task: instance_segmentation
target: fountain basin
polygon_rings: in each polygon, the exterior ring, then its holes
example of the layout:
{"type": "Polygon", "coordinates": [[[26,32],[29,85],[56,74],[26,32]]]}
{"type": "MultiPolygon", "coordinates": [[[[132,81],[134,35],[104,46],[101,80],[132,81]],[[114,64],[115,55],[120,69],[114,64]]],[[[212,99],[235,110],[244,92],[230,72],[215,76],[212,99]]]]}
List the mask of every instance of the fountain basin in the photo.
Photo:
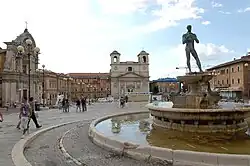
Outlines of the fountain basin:
{"type": "Polygon", "coordinates": [[[224,165],[231,166],[247,166],[250,162],[250,155],[244,155],[244,152],[250,152],[250,149],[246,149],[250,144],[250,140],[236,140],[230,145],[231,142],[221,141],[225,146],[219,149],[220,151],[213,149],[210,147],[219,148],[218,144],[209,143],[205,146],[198,145],[195,139],[192,143],[184,141],[190,140],[189,134],[186,133],[182,136],[177,139],[173,138],[179,134],[183,134],[185,132],[180,132],[172,130],[169,134],[163,130],[155,130],[151,127],[146,127],[151,130],[142,130],[143,134],[139,135],[138,132],[142,126],[147,126],[148,122],[152,125],[152,122],[148,121],[149,114],[148,110],[143,112],[127,113],[123,113],[106,116],[98,119],[92,122],[89,129],[89,137],[94,143],[108,150],[137,159],[150,160],[163,160],[174,165],[184,165],[201,166],[216,165],[220,166],[224,165]],[[225,149],[231,149],[230,153],[237,152],[238,142],[241,142],[242,155],[230,154],[221,154],[224,153],[229,153],[225,149]],[[120,120],[121,124],[112,126],[112,122],[119,122],[120,120]],[[180,140],[179,138],[186,138],[186,140],[180,140]],[[198,152],[203,150],[210,152],[198,152]],[[112,131],[114,127],[117,131],[112,131]],[[218,153],[212,153],[213,151],[218,153]]]}
{"type": "Polygon", "coordinates": [[[151,114],[154,118],[154,126],[159,127],[176,130],[182,131],[202,133],[223,133],[221,134],[228,133],[235,134],[236,132],[245,131],[249,127],[245,119],[250,116],[250,108],[233,108],[211,109],[201,109],[179,108],[169,108],[153,105],[155,104],[148,104],[147,107],[150,110],[151,114]]]}

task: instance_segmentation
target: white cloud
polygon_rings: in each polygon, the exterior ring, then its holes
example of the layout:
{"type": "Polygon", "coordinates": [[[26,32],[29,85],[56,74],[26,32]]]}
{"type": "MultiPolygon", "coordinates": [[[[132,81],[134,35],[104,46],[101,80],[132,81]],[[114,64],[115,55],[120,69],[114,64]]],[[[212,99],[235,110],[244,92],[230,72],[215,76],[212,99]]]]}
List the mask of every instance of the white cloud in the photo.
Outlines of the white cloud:
{"type": "Polygon", "coordinates": [[[225,11],[219,11],[219,13],[226,14],[228,15],[232,13],[231,12],[225,11]]]}
{"type": "MultiPolygon", "coordinates": [[[[8,17],[2,17],[1,21],[4,26],[0,26],[0,30],[1,42],[12,40],[24,30],[25,26],[25,21],[28,21],[28,29],[36,40],[37,46],[41,48],[41,64],[45,64],[46,68],[58,72],[109,72],[110,59],[109,54],[115,49],[121,52],[124,59],[130,59],[126,55],[129,50],[133,50],[137,47],[138,53],[141,48],[140,42],[136,42],[133,48],[127,48],[126,43],[141,39],[140,38],[144,34],[177,25],[181,20],[198,19],[202,18],[201,14],[204,13],[204,9],[197,7],[194,0],[126,0],[122,1],[114,0],[98,1],[101,6],[91,6],[92,0],[76,0],[73,2],[65,0],[55,0],[51,1],[47,0],[40,1],[26,0],[9,0],[1,2],[1,5],[6,7],[0,10],[1,15],[8,13],[8,17]],[[146,14],[153,17],[153,19],[144,24],[130,23],[124,22],[123,19],[132,14],[139,12],[144,12],[147,10],[146,14]],[[150,9],[153,2],[160,8],[150,9]],[[99,7],[102,11],[96,11],[99,7]],[[8,10],[11,5],[11,12],[8,10]],[[21,11],[19,9],[26,9],[21,11]]],[[[163,61],[154,58],[154,54],[160,57],[165,54],[165,50],[159,53],[157,48],[153,49],[148,52],[153,55],[149,59],[152,60],[151,75],[161,77],[159,73],[163,74],[170,70],[166,67],[166,63],[159,65],[163,61]],[[161,65],[162,67],[158,70],[161,65]]],[[[185,55],[183,47],[177,46],[180,50],[181,54],[176,54],[175,48],[171,48],[166,55],[176,56],[176,59],[170,58],[169,64],[181,65],[185,65],[184,59],[185,55]]],[[[136,56],[137,52],[132,51],[136,56]]],[[[5,46],[1,43],[1,47],[5,46]]]]}
{"type": "MultiPolygon", "coordinates": [[[[155,77],[153,78],[162,77],[161,75],[166,75],[175,76],[185,74],[186,70],[185,69],[186,63],[185,46],[180,44],[181,45],[174,46],[170,48],[166,48],[167,51],[165,51],[164,55],[162,55],[163,58],[161,60],[157,59],[153,60],[153,63],[151,60],[151,68],[154,68],[155,72],[157,72],[158,73],[154,74],[155,77]],[[177,71],[176,67],[180,67],[179,71],[178,69],[177,71]],[[170,62],[172,63],[167,63],[170,62]]],[[[235,57],[239,56],[235,51],[225,47],[224,45],[217,45],[210,43],[203,44],[201,43],[196,45],[196,50],[202,65],[203,70],[204,69],[210,67],[212,66],[210,65],[216,65],[223,62],[232,60],[235,57]]],[[[191,62],[192,70],[194,71],[198,71],[194,58],[191,55],[191,62]]]]}
{"type": "Polygon", "coordinates": [[[204,25],[208,25],[212,23],[209,21],[203,21],[202,24],[204,25]]]}
{"type": "Polygon", "coordinates": [[[238,12],[240,13],[249,12],[250,11],[250,7],[248,7],[244,9],[239,9],[238,12]]]}
{"type": "Polygon", "coordinates": [[[220,3],[213,1],[212,0],[211,4],[213,8],[219,8],[224,6],[220,3]]]}
{"type": "Polygon", "coordinates": [[[113,0],[98,0],[99,5],[100,4],[102,12],[106,14],[126,14],[135,12],[140,11],[144,11],[147,7],[148,2],[149,4],[149,0],[127,0],[123,1],[113,0]]]}
{"type": "Polygon", "coordinates": [[[204,13],[204,9],[199,7],[195,6],[195,0],[187,0],[183,1],[171,0],[156,0],[156,3],[161,6],[159,9],[156,9],[152,11],[152,15],[157,17],[158,18],[150,22],[146,25],[142,25],[139,29],[140,32],[151,32],[155,31],[169,27],[177,25],[180,20],[194,19],[198,19],[202,17],[201,16],[200,14],[204,13]]]}

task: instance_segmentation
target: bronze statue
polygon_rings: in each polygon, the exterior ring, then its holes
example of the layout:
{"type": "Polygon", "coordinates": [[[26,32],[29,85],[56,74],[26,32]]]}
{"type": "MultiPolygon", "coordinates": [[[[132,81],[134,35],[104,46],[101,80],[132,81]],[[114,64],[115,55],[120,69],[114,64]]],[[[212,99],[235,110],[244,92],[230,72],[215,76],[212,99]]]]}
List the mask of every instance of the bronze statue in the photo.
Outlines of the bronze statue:
{"type": "Polygon", "coordinates": [[[196,35],[197,34],[192,33],[192,27],[193,26],[189,25],[187,27],[187,33],[183,34],[182,39],[182,43],[185,44],[186,44],[185,51],[186,51],[187,65],[188,68],[190,73],[193,71],[191,71],[190,58],[190,52],[196,61],[196,63],[200,71],[200,72],[204,72],[202,70],[200,61],[197,53],[194,46],[194,40],[197,43],[199,43],[199,41],[196,35]]]}

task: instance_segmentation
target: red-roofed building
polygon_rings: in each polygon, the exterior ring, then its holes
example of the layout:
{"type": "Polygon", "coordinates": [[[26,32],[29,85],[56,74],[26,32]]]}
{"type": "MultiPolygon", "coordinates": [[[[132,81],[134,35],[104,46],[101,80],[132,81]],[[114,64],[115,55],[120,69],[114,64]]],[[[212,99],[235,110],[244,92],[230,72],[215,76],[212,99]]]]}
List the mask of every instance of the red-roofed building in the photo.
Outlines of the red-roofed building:
{"type": "Polygon", "coordinates": [[[110,73],[68,73],[69,77],[73,78],[74,79],[78,86],[72,87],[71,89],[71,93],[72,99],[82,96],[86,96],[90,98],[99,98],[108,97],[106,96],[110,95],[110,73]]]}
{"type": "Polygon", "coordinates": [[[211,81],[211,87],[215,89],[217,89],[221,91],[221,96],[225,98],[229,98],[233,99],[238,98],[238,99],[246,97],[249,98],[250,96],[250,71],[249,73],[250,67],[250,53],[248,52],[245,57],[244,55],[239,59],[235,59],[231,61],[217,65],[211,68],[207,69],[207,71],[212,73],[216,75],[215,76],[211,81]]]}

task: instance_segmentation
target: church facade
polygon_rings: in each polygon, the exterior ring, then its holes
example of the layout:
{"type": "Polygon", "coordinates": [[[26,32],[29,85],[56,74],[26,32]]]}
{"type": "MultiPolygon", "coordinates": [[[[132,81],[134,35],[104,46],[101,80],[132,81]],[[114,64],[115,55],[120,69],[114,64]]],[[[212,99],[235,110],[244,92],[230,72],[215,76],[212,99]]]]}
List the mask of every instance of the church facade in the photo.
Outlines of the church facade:
{"type": "Polygon", "coordinates": [[[36,44],[34,39],[27,29],[25,29],[24,32],[15,39],[10,42],[4,42],[6,45],[6,49],[0,48],[0,106],[4,106],[8,103],[11,104],[15,102],[21,102],[24,97],[28,97],[29,92],[28,75],[28,64],[30,61],[30,95],[36,99],[38,98],[39,91],[38,87],[40,82],[38,74],[38,60],[39,62],[38,53],[33,52],[36,44]],[[24,53],[18,54],[17,47],[21,45],[24,49],[24,53]],[[27,46],[26,41],[27,39],[31,39],[32,43],[30,47],[27,46]],[[28,54],[29,51],[29,56],[28,54]]]}
{"type": "Polygon", "coordinates": [[[121,55],[118,51],[114,51],[110,54],[111,62],[110,76],[111,80],[111,96],[112,96],[117,99],[122,96],[123,96],[127,95],[131,100],[136,101],[143,101],[148,100],[149,88],[149,55],[146,51],[142,51],[137,55],[138,61],[134,62],[135,61],[131,61],[121,62],[120,59],[121,55]]]}

